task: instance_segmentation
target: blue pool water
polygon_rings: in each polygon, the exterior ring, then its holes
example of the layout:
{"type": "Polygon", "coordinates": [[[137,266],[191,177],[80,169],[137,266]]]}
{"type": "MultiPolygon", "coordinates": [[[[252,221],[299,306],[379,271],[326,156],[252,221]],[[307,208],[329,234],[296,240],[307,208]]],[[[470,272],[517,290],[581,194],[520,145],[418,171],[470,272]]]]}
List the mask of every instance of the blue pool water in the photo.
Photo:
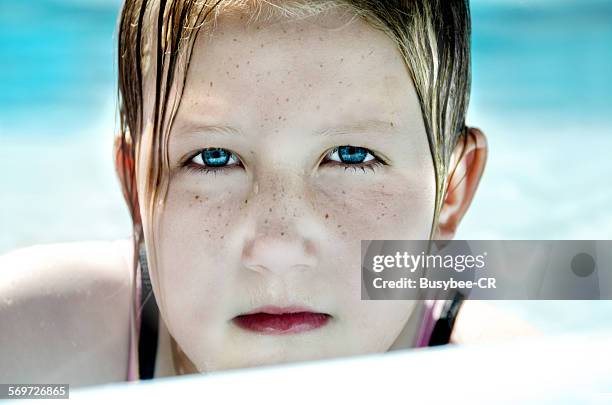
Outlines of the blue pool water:
{"type": "MultiPolygon", "coordinates": [[[[473,0],[473,89],[468,124],[481,126],[488,136],[490,153],[486,171],[477,196],[456,237],[468,239],[609,239],[612,234],[612,158],[612,2],[605,0],[473,0]]],[[[88,239],[128,238],[130,222],[112,169],[111,142],[115,124],[115,25],[120,4],[119,0],[0,0],[0,189],[0,254],[14,248],[39,243],[88,239]]],[[[612,304],[587,303],[507,303],[503,305],[538,323],[546,331],[603,326],[612,314],[612,304]]]]}

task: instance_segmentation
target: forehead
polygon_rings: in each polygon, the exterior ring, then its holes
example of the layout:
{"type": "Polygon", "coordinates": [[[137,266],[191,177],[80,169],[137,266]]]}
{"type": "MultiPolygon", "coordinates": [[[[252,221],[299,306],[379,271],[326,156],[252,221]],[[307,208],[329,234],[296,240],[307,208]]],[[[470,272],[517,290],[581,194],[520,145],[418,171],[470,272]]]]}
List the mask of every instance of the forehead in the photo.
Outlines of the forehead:
{"type": "Polygon", "coordinates": [[[225,124],[249,127],[295,126],[301,128],[341,124],[357,120],[385,120],[408,126],[422,126],[418,100],[405,63],[395,43],[386,34],[373,28],[361,19],[339,11],[300,20],[290,19],[279,19],[271,23],[247,23],[245,15],[222,15],[217,19],[215,30],[200,33],[195,43],[180,107],[174,122],[179,126],[188,122],[214,125],[225,124]]]}

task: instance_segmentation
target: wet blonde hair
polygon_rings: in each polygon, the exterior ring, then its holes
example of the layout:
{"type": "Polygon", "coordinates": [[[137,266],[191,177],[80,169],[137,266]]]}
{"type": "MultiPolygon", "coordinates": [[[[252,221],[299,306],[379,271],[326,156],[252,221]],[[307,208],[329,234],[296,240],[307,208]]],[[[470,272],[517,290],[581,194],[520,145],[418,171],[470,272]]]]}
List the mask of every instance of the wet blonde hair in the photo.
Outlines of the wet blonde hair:
{"type": "MultiPolygon", "coordinates": [[[[134,251],[138,252],[144,238],[138,194],[143,193],[149,224],[153,222],[159,202],[164,200],[167,192],[168,166],[167,146],[168,136],[186,79],[194,41],[200,30],[212,32],[218,17],[226,13],[235,13],[246,17],[245,24],[291,18],[299,19],[312,17],[340,7],[385,33],[394,41],[405,61],[419,100],[435,170],[436,188],[435,208],[430,237],[434,234],[450,175],[448,166],[452,152],[460,139],[467,140],[465,122],[470,90],[470,44],[471,26],[468,0],[327,0],[323,1],[255,0],[125,0],[120,17],[118,31],[118,98],[120,125],[121,171],[122,188],[132,217],[134,228],[134,251]],[[144,190],[138,190],[135,175],[144,127],[144,89],[145,77],[152,77],[151,83],[155,86],[149,161],[144,190]],[[168,105],[171,89],[176,89],[178,102],[168,105]]],[[[154,232],[146,234],[147,244],[154,245],[154,232]]],[[[134,270],[139,262],[135,254],[134,270]]]]}

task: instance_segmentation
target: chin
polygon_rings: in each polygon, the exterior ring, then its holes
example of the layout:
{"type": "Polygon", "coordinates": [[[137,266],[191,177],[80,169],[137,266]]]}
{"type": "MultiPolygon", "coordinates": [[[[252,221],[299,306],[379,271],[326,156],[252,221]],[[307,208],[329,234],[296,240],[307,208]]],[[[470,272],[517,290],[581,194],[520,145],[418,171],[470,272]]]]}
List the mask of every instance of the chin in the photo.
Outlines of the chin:
{"type": "Polygon", "coordinates": [[[289,349],[285,347],[280,347],[276,349],[266,348],[259,348],[253,347],[248,350],[238,349],[232,353],[229,357],[221,360],[212,368],[208,368],[209,371],[219,371],[237,369],[260,367],[319,360],[327,358],[340,357],[340,354],[336,355],[323,354],[318,345],[310,344],[308,348],[301,348],[297,347],[289,349]]]}

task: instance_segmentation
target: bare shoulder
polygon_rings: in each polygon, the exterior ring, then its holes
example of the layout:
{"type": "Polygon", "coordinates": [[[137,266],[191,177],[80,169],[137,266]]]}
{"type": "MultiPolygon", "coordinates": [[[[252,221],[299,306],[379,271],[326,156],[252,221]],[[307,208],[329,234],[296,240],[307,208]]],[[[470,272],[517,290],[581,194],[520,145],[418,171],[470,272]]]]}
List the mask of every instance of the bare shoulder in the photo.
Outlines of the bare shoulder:
{"type": "Polygon", "coordinates": [[[77,386],[124,380],[126,376],[129,330],[129,308],[131,297],[131,262],[132,252],[130,240],[120,240],[39,245],[16,250],[0,256],[0,324],[2,328],[0,335],[0,381],[20,383],[66,382],[77,386]]]}
{"type": "Polygon", "coordinates": [[[508,312],[497,306],[493,302],[473,300],[465,300],[459,312],[451,337],[451,342],[459,344],[484,343],[508,340],[515,338],[542,335],[541,331],[531,324],[512,313],[508,312]]]}

